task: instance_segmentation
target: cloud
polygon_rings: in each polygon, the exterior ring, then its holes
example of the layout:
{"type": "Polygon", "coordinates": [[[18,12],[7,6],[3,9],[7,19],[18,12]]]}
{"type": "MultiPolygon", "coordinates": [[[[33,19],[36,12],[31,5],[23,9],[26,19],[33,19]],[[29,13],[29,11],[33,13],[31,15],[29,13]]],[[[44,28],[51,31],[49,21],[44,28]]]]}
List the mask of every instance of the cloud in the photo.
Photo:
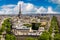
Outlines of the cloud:
{"type": "Polygon", "coordinates": [[[15,5],[9,4],[11,5],[6,5],[0,6],[3,8],[9,8],[17,6],[15,5]]]}
{"type": "Polygon", "coordinates": [[[56,13],[54,12],[53,11],[52,7],[48,7],[48,9],[47,13],[56,13]]]}
{"type": "Polygon", "coordinates": [[[17,3],[21,5],[21,10],[23,14],[28,13],[35,12],[36,10],[36,8],[33,4],[29,3],[25,3],[22,1],[21,1],[17,3]]]}
{"type": "Polygon", "coordinates": [[[49,0],[47,1],[55,4],[57,4],[55,9],[53,10],[59,13],[60,11],[60,0],[49,0]]]}
{"type": "Polygon", "coordinates": [[[42,6],[41,7],[37,9],[37,13],[43,13],[47,12],[47,9],[42,6]]]}
{"type": "Polygon", "coordinates": [[[4,5],[0,7],[1,8],[0,11],[0,15],[11,15],[18,14],[18,4],[16,5],[11,4],[9,5],[4,5]]]}
{"type": "Polygon", "coordinates": [[[48,1],[56,4],[60,4],[60,0],[48,0],[48,1]]]}
{"type": "Polygon", "coordinates": [[[9,15],[7,14],[11,15],[18,14],[20,10],[18,9],[22,8],[21,9],[22,14],[28,14],[29,13],[30,14],[34,13],[32,14],[41,13],[57,13],[53,11],[52,7],[45,8],[42,6],[39,7],[39,8],[34,5],[30,3],[25,3],[22,1],[20,1],[16,4],[18,5],[14,5],[12,4],[0,6],[0,15],[9,15]]]}
{"type": "Polygon", "coordinates": [[[55,11],[56,11],[60,12],[60,5],[57,5],[56,9],[55,7],[55,11]]]}
{"type": "Polygon", "coordinates": [[[19,1],[21,2],[17,3],[21,5],[21,10],[23,14],[26,14],[31,13],[29,14],[34,13],[34,14],[39,13],[57,13],[53,11],[52,7],[49,6],[48,8],[43,8],[45,7],[41,6],[38,8],[34,5],[30,3],[24,3],[23,1],[19,1]]]}

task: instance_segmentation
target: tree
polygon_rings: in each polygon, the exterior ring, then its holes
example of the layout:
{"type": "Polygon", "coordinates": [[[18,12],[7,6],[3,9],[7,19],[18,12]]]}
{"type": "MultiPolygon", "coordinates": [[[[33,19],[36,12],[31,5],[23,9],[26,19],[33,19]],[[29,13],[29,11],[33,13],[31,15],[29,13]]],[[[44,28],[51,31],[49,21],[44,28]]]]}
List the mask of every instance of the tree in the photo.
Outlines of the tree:
{"type": "Polygon", "coordinates": [[[59,31],[57,19],[54,15],[51,21],[51,25],[49,29],[49,31],[50,35],[53,31],[53,29],[55,33],[59,33],[59,31]]]}
{"type": "Polygon", "coordinates": [[[5,28],[5,29],[8,34],[11,30],[12,25],[11,20],[12,19],[8,18],[7,19],[6,18],[2,24],[2,32],[4,28],[5,28]]]}
{"type": "Polygon", "coordinates": [[[3,25],[2,28],[0,30],[0,34],[1,36],[2,32],[4,32],[5,28],[3,25]]]}
{"type": "Polygon", "coordinates": [[[60,34],[55,34],[54,39],[55,40],[60,40],[60,34]]]}
{"type": "Polygon", "coordinates": [[[16,40],[16,37],[12,34],[11,29],[12,25],[11,20],[12,19],[9,18],[5,19],[2,25],[5,27],[7,33],[5,39],[6,40],[16,40]]]}
{"type": "Polygon", "coordinates": [[[51,35],[53,31],[53,29],[50,25],[49,32],[51,35]]]}
{"type": "Polygon", "coordinates": [[[6,34],[5,40],[16,40],[16,37],[14,35],[10,34],[6,34]]]}
{"type": "Polygon", "coordinates": [[[16,37],[11,33],[11,29],[12,25],[11,20],[12,19],[8,18],[7,19],[6,18],[2,24],[2,28],[0,30],[0,34],[2,34],[2,32],[6,31],[6,33],[5,40],[16,40],[16,37]]]}
{"type": "Polygon", "coordinates": [[[40,40],[51,40],[51,34],[50,36],[49,32],[43,32],[42,35],[37,39],[40,40]]]}

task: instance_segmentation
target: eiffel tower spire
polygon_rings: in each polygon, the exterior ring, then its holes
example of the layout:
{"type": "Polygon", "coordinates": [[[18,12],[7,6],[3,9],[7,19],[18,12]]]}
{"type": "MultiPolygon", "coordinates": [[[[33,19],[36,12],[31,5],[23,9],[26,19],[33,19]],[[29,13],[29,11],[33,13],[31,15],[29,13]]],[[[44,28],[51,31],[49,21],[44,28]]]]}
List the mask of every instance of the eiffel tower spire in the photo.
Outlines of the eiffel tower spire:
{"type": "Polygon", "coordinates": [[[21,18],[21,3],[19,6],[19,11],[18,18],[21,18]]]}

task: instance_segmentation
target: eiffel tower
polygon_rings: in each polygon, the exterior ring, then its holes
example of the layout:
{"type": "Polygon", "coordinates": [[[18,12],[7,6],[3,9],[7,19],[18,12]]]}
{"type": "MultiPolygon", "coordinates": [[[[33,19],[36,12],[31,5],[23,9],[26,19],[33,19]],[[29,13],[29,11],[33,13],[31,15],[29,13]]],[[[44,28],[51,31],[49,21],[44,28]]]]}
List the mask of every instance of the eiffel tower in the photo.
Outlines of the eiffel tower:
{"type": "Polygon", "coordinates": [[[21,16],[21,5],[19,5],[19,12],[18,17],[20,20],[21,16]]]}

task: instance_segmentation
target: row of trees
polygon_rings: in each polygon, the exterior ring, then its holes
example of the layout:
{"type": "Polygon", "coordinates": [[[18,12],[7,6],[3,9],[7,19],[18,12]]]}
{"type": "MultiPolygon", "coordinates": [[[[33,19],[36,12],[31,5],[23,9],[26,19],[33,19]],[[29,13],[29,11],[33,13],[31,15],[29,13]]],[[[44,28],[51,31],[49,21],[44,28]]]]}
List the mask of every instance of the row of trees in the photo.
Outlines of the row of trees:
{"type": "Polygon", "coordinates": [[[53,31],[53,29],[55,33],[59,33],[59,31],[57,19],[54,15],[51,21],[51,25],[49,31],[50,35],[53,31]]]}
{"type": "Polygon", "coordinates": [[[4,20],[2,24],[2,28],[0,30],[0,34],[2,34],[2,32],[6,31],[7,33],[11,31],[12,23],[11,25],[10,18],[8,18],[4,20]]]}
{"type": "Polygon", "coordinates": [[[5,25],[7,34],[6,35],[5,40],[16,40],[16,38],[11,31],[12,30],[12,26],[11,19],[9,18],[5,20],[4,19],[4,24],[2,25],[5,25]]]}
{"type": "Polygon", "coordinates": [[[16,40],[15,36],[14,36],[11,31],[12,29],[12,25],[11,20],[12,19],[8,18],[7,19],[6,18],[2,24],[2,28],[0,30],[0,34],[2,34],[2,32],[6,31],[6,33],[5,40],[16,40]]]}
{"type": "Polygon", "coordinates": [[[59,29],[57,18],[55,16],[55,26],[54,30],[55,30],[54,40],[60,40],[60,36],[59,29]]]}
{"type": "Polygon", "coordinates": [[[51,21],[51,25],[49,31],[50,35],[51,34],[54,32],[55,33],[54,38],[54,40],[60,40],[60,37],[58,24],[58,23],[57,19],[54,15],[51,21]]]}

